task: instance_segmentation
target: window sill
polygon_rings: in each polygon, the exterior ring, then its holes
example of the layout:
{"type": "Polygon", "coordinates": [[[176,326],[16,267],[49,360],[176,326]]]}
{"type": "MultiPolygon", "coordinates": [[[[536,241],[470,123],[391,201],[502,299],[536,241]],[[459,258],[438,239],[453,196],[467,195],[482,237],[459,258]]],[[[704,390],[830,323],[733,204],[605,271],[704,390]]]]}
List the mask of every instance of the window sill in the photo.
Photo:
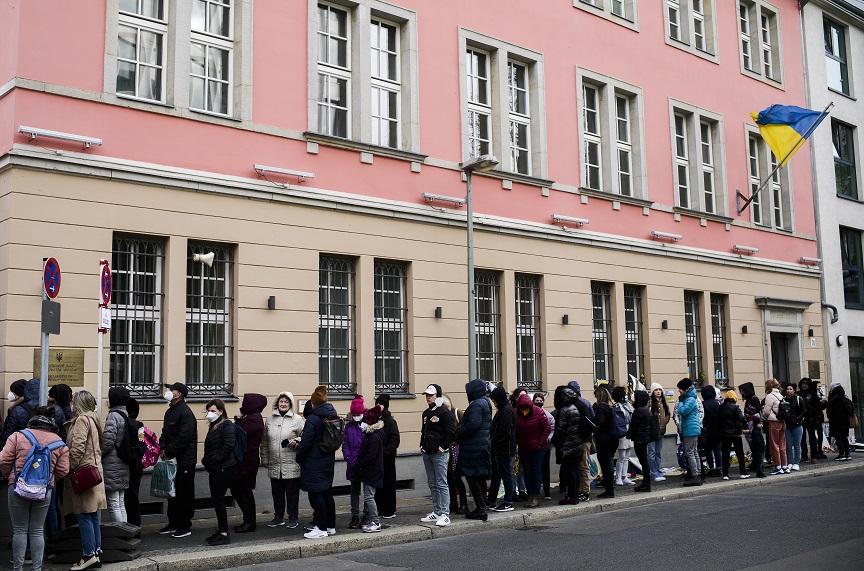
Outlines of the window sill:
{"type": "Polygon", "coordinates": [[[856,310],[864,310],[864,304],[854,304],[846,303],[844,306],[845,309],[856,310]]]}
{"type": "MultiPolygon", "coordinates": [[[[202,395],[194,396],[189,396],[183,400],[188,403],[206,403],[213,398],[219,398],[224,402],[240,402],[240,397],[215,393],[211,396],[202,395]]],[[[137,402],[141,404],[155,404],[159,403],[167,405],[169,403],[160,396],[158,397],[152,397],[136,398],[137,402]]]]}
{"type": "Polygon", "coordinates": [[[742,75],[776,88],[785,91],[785,86],[782,80],[778,80],[764,75],[754,70],[752,70],[742,66],[741,71],[742,75]]]}
{"type": "Polygon", "coordinates": [[[639,30],[637,22],[626,17],[614,13],[609,9],[591,3],[584,0],[573,0],[573,7],[594,15],[613,23],[632,30],[638,32],[639,30]]]}
{"type": "Polygon", "coordinates": [[[650,207],[655,203],[649,200],[628,196],[610,193],[609,192],[596,190],[583,187],[579,187],[579,193],[587,196],[610,201],[615,201],[641,207],[650,207]]]}
{"type": "Polygon", "coordinates": [[[125,101],[138,103],[144,105],[152,105],[166,108],[170,109],[174,109],[174,106],[161,101],[153,100],[117,93],[114,95],[119,99],[125,101]]]}
{"type": "Polygon", "coordinates": [[[719,65],[719,59],[717,54],[692,46],[689,42],[666,35],[665,39],[667,45],[681,50],[691,54],[692,55],[719,65]]]}
{"type": "Polygon", "coordinates": [[[864,200],[861,199],[856,197],[853,197],[841,194],[836,194],[837,198],[838,198],[849,201],[859,204],[864,204],[864,200]]]}
{"type": "Polygon", "coordinates": [[[242,120],[229,115],[199,109],[191,108],[190,106],[189,111],[192,113],[200,114],[225,120],[239,123],[243,121],[242,120]]]}
{"type": "Polygon", "coordinates": [[[532,186],[543,188],[549,188],[556,182],[547,179],[511,172],[496,169],[484,172],[475,172],[473,176],[483,176],[500,180],[506,180],[532,186]]]}
{"type": "Polygon", "coordinates": [[[348,139],[308,131],[303,133],[307,141],[330,147],[346,150],[371,153],[374,155],[411,162],[423,163],[428,155],[421,154],[403,150],[390,148],[348,139]]]}
{"type": "Polygon", "coordinates": [[[729,217],[718,214],[694,210],[676,206],[673,208],[673,212],[690,217],[715,221],[720,223],[729,224],[733,222],[734,218],[729,217]]]}
{"type": "Polygon", "coordinates": [[[857,98],[851,95],[835,89],[829,86],[826,88],[831,92],[839,95],[849,99],[853,101],[857,101],[857,98]]]}

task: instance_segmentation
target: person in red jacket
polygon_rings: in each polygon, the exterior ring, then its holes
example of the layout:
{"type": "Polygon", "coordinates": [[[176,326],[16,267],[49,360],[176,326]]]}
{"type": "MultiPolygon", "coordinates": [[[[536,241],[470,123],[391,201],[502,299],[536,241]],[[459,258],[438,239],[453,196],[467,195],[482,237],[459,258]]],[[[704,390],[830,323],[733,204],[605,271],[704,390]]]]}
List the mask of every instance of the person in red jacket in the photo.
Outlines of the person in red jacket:
{"type": "Polygon", "coordinates": [[[545,413],[543,409],[533,404],[532,399],[526,394],[521,394],[517,400],[516,422],[515,424],[520,463],[523,469],[529,498],[525,508],[533,508],[538,506],[541,485],[542,471],[542,463],[551,429],[545,413]]]}

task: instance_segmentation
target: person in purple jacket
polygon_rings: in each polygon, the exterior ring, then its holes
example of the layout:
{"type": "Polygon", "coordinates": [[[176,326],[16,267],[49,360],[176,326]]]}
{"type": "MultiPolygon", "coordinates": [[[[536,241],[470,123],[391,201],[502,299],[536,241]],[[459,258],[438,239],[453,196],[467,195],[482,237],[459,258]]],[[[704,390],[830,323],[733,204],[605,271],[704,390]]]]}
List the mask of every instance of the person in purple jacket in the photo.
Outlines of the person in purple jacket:
{"type": "MultiPolygon", "coordinates": [[[[361,527],[360,513],[359,509],[361,488],[361,482],[354,472],[363,438],[363,432],[361,428],[361,423],[365,409],[363,397],[356,393],[350,405],[349,415],[346,419],[342,448],[343,456],[346,463],[346,478],[350,483],[351,487],[350,496],[350,501],[352,517],[348,528],[355,529],[361,527]]],[[[365,508],[362,518],[366,519],[367,515],[365,508]]]]}

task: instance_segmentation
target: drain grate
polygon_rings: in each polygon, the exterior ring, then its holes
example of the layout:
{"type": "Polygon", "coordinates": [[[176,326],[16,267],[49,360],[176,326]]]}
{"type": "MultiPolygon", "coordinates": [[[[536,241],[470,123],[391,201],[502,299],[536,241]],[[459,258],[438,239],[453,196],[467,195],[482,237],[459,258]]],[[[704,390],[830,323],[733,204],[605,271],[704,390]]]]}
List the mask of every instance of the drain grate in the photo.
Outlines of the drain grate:
{"type": "Polygon", "coordinates": [[[553,526],[539,525],[534,525],[530,526],[527,526],[515,528],[515,530],[520,531],[539,531],[551,529],[553,528],[553,526]]]}

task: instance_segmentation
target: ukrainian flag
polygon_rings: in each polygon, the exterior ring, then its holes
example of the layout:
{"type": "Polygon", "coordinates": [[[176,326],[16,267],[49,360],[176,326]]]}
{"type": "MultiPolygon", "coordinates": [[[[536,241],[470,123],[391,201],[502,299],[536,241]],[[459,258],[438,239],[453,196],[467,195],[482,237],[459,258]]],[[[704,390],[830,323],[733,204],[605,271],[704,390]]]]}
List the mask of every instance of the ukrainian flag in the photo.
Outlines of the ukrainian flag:
{"type": "Polygon", "coordinates": [[[758,126],[762,137],[782,166],[786,164],[828,113],[791,106],[787,106],[775,104],[758,113],[752,112],[751,115],[758,126]]]}

